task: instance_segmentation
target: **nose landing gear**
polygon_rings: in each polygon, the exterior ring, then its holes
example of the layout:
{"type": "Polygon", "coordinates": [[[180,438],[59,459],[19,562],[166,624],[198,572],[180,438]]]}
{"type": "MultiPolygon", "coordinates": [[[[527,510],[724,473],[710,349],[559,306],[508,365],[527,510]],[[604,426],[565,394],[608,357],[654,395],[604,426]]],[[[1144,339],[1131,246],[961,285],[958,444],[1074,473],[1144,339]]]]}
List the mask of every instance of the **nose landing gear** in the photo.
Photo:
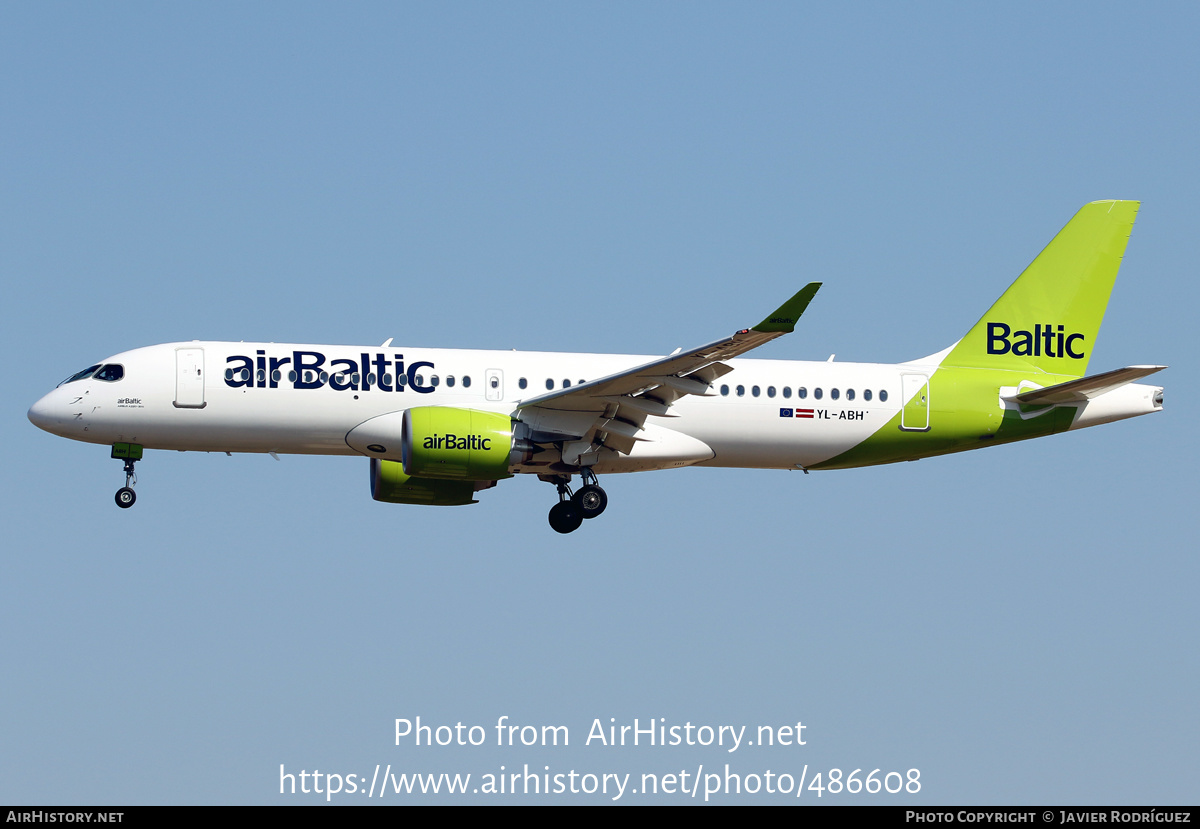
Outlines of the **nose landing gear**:
{"type": "Polygon", "coordinates": [[[113,444],[111,458],[124,460],[124,469],[126,476],[126,485],[118,490],[115,495],[115,501],[118,507],[125,509],[132,507],[136,500],[136,493],[132,487],[136,484],[135,463],[142,458],[143,446],[135,444],[113,444]]]}
{"type": "Polygon", "coordinates": [[[585,519],[597,517],[605,510],[608,500],[606,493],[598,484],[595,474],[588,468],[581,468],[581,476],[584,485],[573,495],[570,486],[570,476],[562,475],[543,478],[556,485],[560,501],[552,507],[549,513],[549,522],[554,531],[565,534],[572,532],[580,527],[585,519]]]}

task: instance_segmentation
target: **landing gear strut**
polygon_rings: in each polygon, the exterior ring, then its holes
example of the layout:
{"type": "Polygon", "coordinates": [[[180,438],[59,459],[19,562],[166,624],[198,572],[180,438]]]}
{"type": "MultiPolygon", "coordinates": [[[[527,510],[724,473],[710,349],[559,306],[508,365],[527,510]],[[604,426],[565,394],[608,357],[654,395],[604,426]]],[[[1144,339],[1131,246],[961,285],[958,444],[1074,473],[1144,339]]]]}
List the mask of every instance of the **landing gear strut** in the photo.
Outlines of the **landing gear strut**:
{"type": "Polygon", "coordinates": [[[126,484],[115,493],[115,501],[118,507],[125,509],[132,507],[136,500],[136,493],[132,487],[136,484],[136,474],[134,470],[135,463],[142,458],[142,446],[134,444],[113,444],[111,458],[124,460],[124,469],[126,476],[126,484]]]}
{"type": "Polygon", "coordinates": [[[604,490],[598,485],[596,477],[590,468],[582,468],[581,475],[584,485],[573,495],[570,486],[570,476],[563,475],[548,479],[557,486],[559,501],[550,509],[549,522],[554,531],[565,534],[572,532],[580,527],[585,518],[593,518],[601,514],[607,506],[608,499],[604,490]]]}

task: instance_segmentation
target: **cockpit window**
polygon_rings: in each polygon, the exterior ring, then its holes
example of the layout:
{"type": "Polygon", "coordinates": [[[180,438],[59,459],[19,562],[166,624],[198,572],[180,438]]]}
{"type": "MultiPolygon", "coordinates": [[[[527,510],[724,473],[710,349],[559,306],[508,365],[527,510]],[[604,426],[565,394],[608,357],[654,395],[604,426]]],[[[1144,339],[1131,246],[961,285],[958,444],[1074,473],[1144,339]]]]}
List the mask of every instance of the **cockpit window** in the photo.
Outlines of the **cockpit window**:
{"type": "Polygon", "coordinates": [[[59,386],[63,385],[90,377],[95,371],[101,367],[98,363],[77,373],[69,377],[60,383],[59,386]]]}
{"type": "Polygon", "coordinates": [[[94,375],[94,379],[110,382],[114,382],[122,379],[124,373],[123,366],[118,364],[106,364],[94,375]]]}

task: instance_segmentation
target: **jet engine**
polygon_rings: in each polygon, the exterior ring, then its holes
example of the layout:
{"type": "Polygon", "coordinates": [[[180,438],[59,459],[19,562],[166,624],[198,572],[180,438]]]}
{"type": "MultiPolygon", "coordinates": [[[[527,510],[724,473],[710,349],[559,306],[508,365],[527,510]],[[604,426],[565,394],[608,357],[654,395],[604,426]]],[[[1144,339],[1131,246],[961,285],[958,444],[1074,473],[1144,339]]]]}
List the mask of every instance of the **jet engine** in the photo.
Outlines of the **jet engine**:
{"type": "Polygon", "coordinates": [[[514,435],[514,423],[509,415],[466,409],[433,406],[408,409],[404,412],[401,436],[401,457],[405,474],[416,478],[461,481],[491,481],[511,477],[510,468],[528,460],[534,452],[533,444],[514,435]]]}
{"type": "Polygon", "coordinates": [[[400,462],[371,458],[370,463],[371,496],[378,501],[391,503],[450,506],[477,503],[473,498],[474,492],[494,486],[496,481],[458,481],[438,479],[421,479],[406,475],[400,462]]]}

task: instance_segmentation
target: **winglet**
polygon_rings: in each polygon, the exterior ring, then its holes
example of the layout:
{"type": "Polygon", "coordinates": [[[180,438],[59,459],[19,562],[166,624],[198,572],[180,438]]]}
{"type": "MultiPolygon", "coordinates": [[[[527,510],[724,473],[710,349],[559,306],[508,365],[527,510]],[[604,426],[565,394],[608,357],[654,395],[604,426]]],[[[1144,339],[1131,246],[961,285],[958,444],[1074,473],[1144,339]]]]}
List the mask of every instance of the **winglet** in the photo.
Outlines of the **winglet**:
{"type": "Polygon", "coordinates": [[[820,282],[814,282],[807,285],[751,330],[761,333],[791,333],[799,319],[821,286],[820,282]]]}

